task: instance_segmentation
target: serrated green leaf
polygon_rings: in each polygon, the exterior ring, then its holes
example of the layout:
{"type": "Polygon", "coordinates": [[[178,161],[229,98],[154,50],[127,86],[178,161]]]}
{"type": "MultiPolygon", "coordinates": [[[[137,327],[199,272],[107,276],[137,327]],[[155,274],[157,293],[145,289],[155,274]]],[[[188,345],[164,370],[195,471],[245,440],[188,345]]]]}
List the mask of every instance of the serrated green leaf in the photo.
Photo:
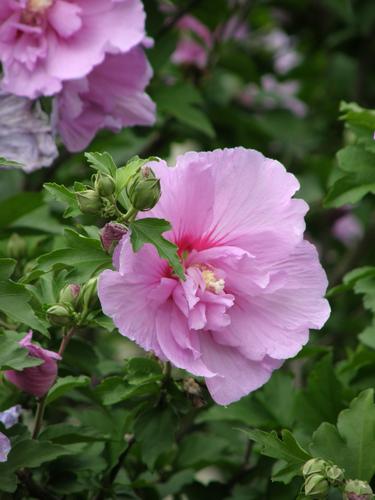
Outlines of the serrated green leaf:
{"type": "Polygon", "coordinates": [[[162,235],[165,232],[170,230],[171,226],[169,222],[163,219],[149,218],[145,218],[137,220],[130,224],[131,234],[130,236],[133,249],[135,253],[142,248],[145,243],[151,243],[156,249],[160,257],[166,259],[178,277],[183,280],[185,280],[184,271],[177,254],[178,249],[176,245],[165,239],[162,235]]]}
{"type": "Polygon", "coordinates": [[[117,167],[111,155],[107,152],[99,153],[101,152],[86,152],[85,156],[91,168],[111,176],[115,178],[117,167]]]}
{"type": "Polygon", "coordinates": [[[366,481],[370,481],[375,472],[375,415],[374,392],[372,388],[364,391],[356,398],[351,403],[349,408],[342,411],[339,415],[337,422],[337,426],[327,423],[323,423],[314,434],[310,450],[314,456],[330,460],[337,465],[345,470],[346,478],[358,479],[366,481]]]}
{"type": "Polygon", "coordinates": [[[10,160],[6,158],[2,157],[0,157],[0,166],[2,167],[6,167],[23,168],[24,166],[24,165],[16,161],[10,160]]]}
{"type": "Polygon", "coordinates": [[[53,198],[67,206],[67,207],[64,213],[64,218],[70,217],[78,216],[81,212],[78,205],[75,193],[64,186],[53,183],[47,183],[43,185],[47,191],[53,198]]]}
{"type": "Polygon", "coordinates": [[[81,376],[75,377],[73,376],[59,377],[48,393],[46,404],[49,404],[59,398],[63,396],[68,392],[77,388],[88,386],[90,382],[90,378],[86,376],[82,375],[81,376]]]}
{"type": "Polygon", "coordinates": [[[296,469],[300,470],[300,466],[310,459],[311,455],[301,447],[291,432],[287,430],[281,431],[281,440],[275,431],[269,433],[261,430],[243,430],[249,438],[257,443],[261,447],[260,451],[263,455],[280,460],[283,460],[290,465],[295,465],[296,469]]]}

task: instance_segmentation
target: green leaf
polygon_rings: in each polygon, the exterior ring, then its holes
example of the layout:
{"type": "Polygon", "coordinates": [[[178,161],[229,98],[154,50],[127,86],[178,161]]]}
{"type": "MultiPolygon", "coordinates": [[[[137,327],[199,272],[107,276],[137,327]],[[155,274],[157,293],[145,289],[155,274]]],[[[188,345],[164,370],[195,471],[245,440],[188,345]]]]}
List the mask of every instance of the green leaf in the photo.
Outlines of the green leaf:
{"type": "Polygon", "coordinates": [[[79,215],[81,212],[78,206],[77,199],[74,191],[69,190],[69,189],[62,185],[59,185],[55,183],[45,183],[44,187],[51,196],[56,200],[62,203],[67,206],[63,216],[66,218],[69,217],[73,217],[79,215]]]}
{"type": "Polygon", "coordinates": [[[82,375],[81,376],[75,377],[73,376],[59,377],[53,386],[50,390],[47,397],[46,404],[49,404],[64,395],[68,392],[74,389],[84,387],[90,384],[90,378],[86,376],[82,375]]]}
{"type": "Polygon", "coordinates": [[[174,442],[175,419],[170,409],[165,409],[156,408],[147,411],[139,416],[135,424],[135,432],[136,440],[141,443],[142,451],[142,458],[150,470],[153,470],[158,457],[165,452],[170,450],[174,442]]]}
{"type": "Polygon", "coordinates": [[[333,461],[337,465],[345,470],[345,474],[347,478],[370,481],[375,472],[375,415],[374,392],[372,388],[359,393],[361,394],[351,402],[349,409],[343,410],[339,415],[337,423],[337,427],[328,423],[323,423],[314,434],[310,450],[314,456],[333,461]]]}
{"type": "Polygon", "coordinates": [[[43,320],[39,319],[29,303],[32,297],[30,293],[25,286],[9,281],[0,281],[0,310],[4,313],[13,321],[25,324],[27,327],[41,332],[47,335],[47,328],[48,324],[43,320]]]}
{"type": "Polygon", "coordinates": [[[343,283],[333,288],[331,288],[327,294],[327,297],[330,297],[342,292],[353,289],[355,284],[361,279],[366,278],[375,277],[375,267],[369,266],[365,266],[363,267],[357,268],[351,271],[345,275],[343,279],[343,283]]]}
{"type": "Polygon", "coordinates": [[[291,427],[294,420],[294,407],[296,395],[292,376],[286,373],[280,371],[274,373],[270,381],[259,391],[255,393],[255,397],[263,406],[279,425],[281,427],[291,427]]]}
{"type": "Polygon", "coordinates": [[[215,136],[215,132],[205,113],[201,107],[203,102],[201,96],[195,87],[187,83],[179,83],[173,86],[162,86],[157,89],[154,96],[159,110],[178,119],[181,122],[205,134],[211,138],[215,136]]]}
{"type": "Polygon", "coordinates": [[[295,411],[299,424],[306,432],[311,433],[324,421],[332,423],[336,422],[338,413],[345,407],[343,401],[344,397],[343,388],[337,377],[333,368],[332,357],[330,354],[325,356],[318,362],[314,366],[309,375],[306,389],[297,396],[295,411]]]}
{"type": "Polygon", "coordinates": [[[9,258],[0,258],[0,281],[2,281],[6,280],[11,277],[14,271],[17,261],[13,259],[9,258]]]}
{"type": "Polygon", "coordinates": [[[75,426],[63,423],[60,424],[48,425],[41,433],[38,439],[42,441],[49,441],[58,444],[65,445],[77,443],[86,443],[102,441],[110,438],[109,434],[101,436],[97,429],[83,426],[75,426]]]}
{"type": "Polygon", "coordinates": [[[86,152],[85,156],[90,165],[90,167],[96,170],[109,175],[115,178],[117,167],[112,157],[109,153],[105,152],[101,153],[97,152],[86,152]]]}
{"type": "Polygon", "coordinates": [[[27,334],[19,334],[16,332],[5,332],[0,335],[0,370],[9,370],[7,369],[21,370],[28,367],[37,366],[43,363],[43,361],[34,357],[30,357],[27,349],[23,348],[19,345],[19,341],[27,334]]]}
{"type": "Polygon", "coordinates": [[[287,430],[281,431],[281,440],[275,431],[269,433],[261,430],[243,430],[249,438],[257,443],[260,447],[261,454],[273,458],[286,461],[289,465],[295,465],[299,472],[302,465],[311,458],[311,455],[301,447],[291,432],[287,430]]]}
{"type": "Polygon", "coordinates": [[[74,280],[81,283],[86,281],[102,268],[111,268],[111,259],[109,255],[105,253],[98,239],[90,238],[79,234],[72,230],[68,229],[65,232],[66,244],[65,248],[58,249],[42,256],[38,259],[36,269],[44,272],[48,272],[55,269],[60,269],[64,268],[73,270],[69,274],[69,279],[74,280]]]}
{"type": "Polygon", "coordinates": [[[370,325],[366,328],[358,335],[359,339],[362,343],[363,344],[373,349],[375,349],[375,319],[374,319],[371,325],[370,325]]]}
{"type": "Polygon", "coordinates": [[[230,444],[229,444],[227,439],[225,439],[220,436],[214,436],[201,432],[193,432],[184,437],[184,438],[179,444],[178,451],[177,464],[178,468],[189,468],[200,469],[208,465],[219,463],[228,452],[230,444]]]}
{"type": "Polygon", "coordinates": [[[160,257],[166,259],[179,278],[185,280],[184,271],[177,254],[178,247],[169,241],[162,237],[163,233],[170,230],[171,226],[169,222],[163,219],[149,218],[145,218],[136,221],[130,224],[131,232],[131,241],[134,252],[136,252],[142,248],[145,243],[151,243],[156,249],[160,257]]]}
{"type": "Polygon", "coordinates": [[[44,204],[42,193],[25,192],[23,193],[17,194],[1,202],[0,203],[0,228],[4,228],[14,223],[18,219],[44,204]]]}
{"type": "Polygon", "coordinates": [[[339,165],[339,169],[342,174],[329,190],[324,202],[327,207],[338,207],[348,203],[353,204],[359,201],[368,193],[375,193],[375,154],[367,151],[362,147],[354,145],[350,145],[336,153],[339,165]]]}
{"type": "Polygon", "coordinates": [[[16,161],[10,160],[3,157],[0,157],[0,166],[3,167],[8,167],[23,168],[24,166],[24,165],[16,161]]]}

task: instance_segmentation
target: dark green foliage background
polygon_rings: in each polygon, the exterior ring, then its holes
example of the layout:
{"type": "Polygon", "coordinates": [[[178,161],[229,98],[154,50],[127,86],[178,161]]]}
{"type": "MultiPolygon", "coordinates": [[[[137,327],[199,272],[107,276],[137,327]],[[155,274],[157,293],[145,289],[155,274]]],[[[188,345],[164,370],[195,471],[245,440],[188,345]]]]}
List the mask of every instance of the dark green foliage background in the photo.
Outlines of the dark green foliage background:
{"type": "MultiPolygon", "coordinates": [[[[178,11],[189,11],[214,30],[236,12],[250,27],[248,40],[216,43],[205,71],[176,67],[169,62],[179,36],[173,26],[165,27],[165,16],[159,12],[157,0],[145,0],[149,34],[156,42],[148,54],[155,73],[149,91],[158,106],[156,127],[128,129],[116,135],[101,132],[90,147],[90,151],[108,151],[120,167],[134,155],[168,158],[180,150],[202,150],[238,146],[254,148],[280,161],[300,179],[300,195],[311,205],[307,220],[307,236],[315,242],[330,280],[331,317],[323,330],[312,334],[310,342],[299,355],[274,374],[268,385],[226,408],[214,405],[204,387],[199,397],[186,394],[183,381],[189,375],[173,369],[171,376],[155,359],[148,357],[116,332],[110,320],[100,314],[88,322],[72,340],[62,362],[58,381],[48,396],[45,425],[38,440],[32,440],[29,432],[36,404],[33,398],[21,393],[4,380],[0,387],[0,411],[20,402],[26,410],[22,423],[5,432],[12,438],[13,449],[8,462],[0,465],[0,498],[60,498],[71,499],[128,498],[161,499],[171,495],[175,498],[239,500],[264,499],[291,500],[299,495],[302,483],[301,467],[311,456],[324,458],[344,468],[347,478],[367,480],[375,487],[375,407],[373,396],[375,377],[375,201],[375,112],[362,110],[375,107],[374,41],[375,5],[372,0],[254,1],[230,5],[226,0],[174,1],[178,11]],[[247,83],[259,83],[262,75],[273,73],[272,55],[252,42],[263,29],[277,27],[279,16],[286,32],[295,38],[302,62],[280,80],[294,79],[300,83],[300,96],[310,111],[304,119],[282,109],[244,108],[237,97],[247,83]],[[364,237],[349,250],[332,236],[332,225],[348,202],[364,227],[364,237]],[[165,80],[173,78],[173,86],[167,88],[165,80]],[[15,473],[25,469],[27,477],[15,473]]],[[[76,181],[86,183],[92,172],[82,154],[70,155],[63,149],[54,167],[26,175],[17,170],[0,171],[0,369],[31,367],[32,362],[16,344],[21,332],[33,329],[40,344],[58,350],[61,329],[49,327],[44,310],[57,301],[59,292],[66,283],[83,283],[111,264],[109,256],[101,248],[96,217],[82,216],[69,192],[53,186],[63,184],[70,189],[76,181]],[[27,243],[27,253],[15,261],[9,258],[7,242],[15,232],[27,243]],[[57,189],[67,205],[55,200],[57,189]]],[[[329,499],[341,498],[340,492],[331,490],[329,499]]]]}

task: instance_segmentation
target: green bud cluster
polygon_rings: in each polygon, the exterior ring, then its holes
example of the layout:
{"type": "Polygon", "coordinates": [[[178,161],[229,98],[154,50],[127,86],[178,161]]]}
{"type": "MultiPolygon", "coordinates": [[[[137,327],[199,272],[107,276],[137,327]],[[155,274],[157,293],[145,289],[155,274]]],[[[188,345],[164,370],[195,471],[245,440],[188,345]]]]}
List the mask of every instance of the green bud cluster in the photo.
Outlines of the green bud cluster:
{"type": "Polygon", "coordinates": [[[373,490],[367,482],[359,480],[348,480],[345,485],[343,500],[372,500],[374,497],[373,490]]]}
{"type": "Polygon", "coordinates": [[[49,307],[46,312],[47,317],[52,326],[66,327],[75,324],[79,324],[82,320],[86,318],[88,314],[96,308],[98,304],[97,289],[97,276],[87,281],[82,287],[75,284],[70,284],[61,289],[59,296],[59,302],[49,307]]]}
{"type": "Polygon", "coordinates": [[[302,468],[302,473],[304,477],[304,494],[308,497],[321,498],[325,498],[331,486],[341,486],[344,481],[344,470],[333,464],[323,459],[318,458],[314,458],[307,461],[302,468]]]}

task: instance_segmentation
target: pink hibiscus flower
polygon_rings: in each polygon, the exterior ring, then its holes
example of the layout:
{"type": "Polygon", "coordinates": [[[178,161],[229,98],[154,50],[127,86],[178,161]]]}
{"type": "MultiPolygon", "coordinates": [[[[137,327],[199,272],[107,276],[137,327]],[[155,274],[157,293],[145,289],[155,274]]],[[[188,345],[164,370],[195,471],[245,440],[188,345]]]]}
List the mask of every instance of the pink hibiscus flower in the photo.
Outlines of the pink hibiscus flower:
{"type": "Polygon", "coordinates": [[[299,187],[298,181],[279,162],[266,158],[257,151],[236,148],[204,153],[188,153],[178,157],[175,168],[168,168],[164,161],[151,166],[161,181],[162,195],[158,205],[146,215],[170,220],[173,229],[165,235],[178,246],[186,277],[185,281],[179,280],[152,246],[146,244],[138,253],[133,253],[127,234],[116,248],[114,261],[115,271],[107,270],[100,275],[98,291],[104,313],[111,317],[121,333],[161,358],[206,379],[207,386],[214,400],[220,404],[229,404],[263,385],[286,358],[294,357],[308,340],[310,328],[321,329],[330,314],[329,304],[324,298],[327,280],[313,245],[303,240],[304,216],[309,208],[304,201],[291,198],[299,187]]]}
{"type": "Polygon", "coordinates": [[[29,351],[29,356],[43,360],[43,364],[34,367],[26,368],[20,371],[12,370],[5,371],[5,378],[21,390],[38,397],[42,397],[47,393],[54,383],[57,377],[58,369],[57,363],[61,358],[60,354],[45,349],[32,342],[32,330],[19,342],[21,347],[25,348],[29,351]]]}
{"type": "Polygon", "coordinates": [[[205,68],[207,64],[209,52],[212,47],[212,35],[209,29],[195,17],[188,15],[184,15],[177,24],[181,36],[176,48],[171,57],[172,61],[176,64],[191,65],[195,66],[201,69],[205,68]]]}
{"type": "Polygon", "coordinates": [[[141,42],[145,36],[145,14],[140,0],[2,0],[0,4],[0,60],[3,66],[4,74],[3,88],[15,94],[32,98],[42,95],[52,95],[60,91],[63,81],[85,77],[97,64],[103,61],[106,53],[126,52],[141,42]]]}
{"type": "Polygon", "coordinates": [[[63,83],[63,90],[56,98],[53,121],[62,138],[64,143],[69,151],[76,152],[85,149],[99,130],[104,128],[119,132],[124,126],[151,125],[155,122],[155,104],[144,91],[152,76],[152,71],[141,46],[137,46],[125,54],[107,55],[104,61],[93,69],[89,75],[84,78],[63,83]]]}

